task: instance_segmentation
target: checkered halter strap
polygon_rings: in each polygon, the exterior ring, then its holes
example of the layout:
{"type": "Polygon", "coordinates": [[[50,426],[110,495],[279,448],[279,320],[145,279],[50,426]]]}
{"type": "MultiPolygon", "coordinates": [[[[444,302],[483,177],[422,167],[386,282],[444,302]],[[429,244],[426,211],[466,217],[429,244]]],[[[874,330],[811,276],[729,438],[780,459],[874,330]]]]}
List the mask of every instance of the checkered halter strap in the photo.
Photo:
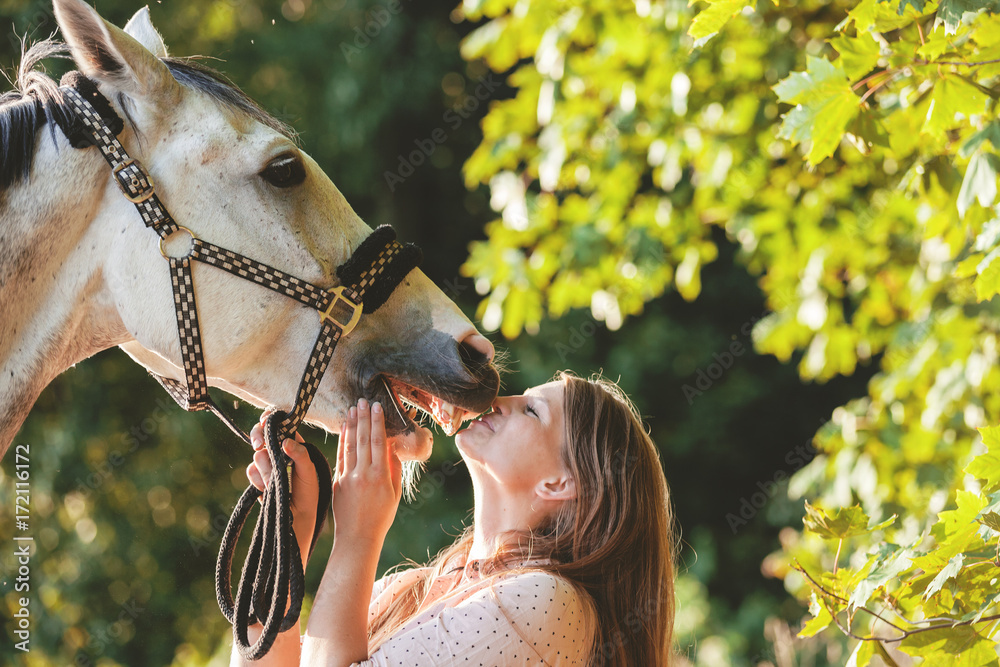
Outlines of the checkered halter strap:
{"type": "MultiPolygon", "coordinates": [[[[319,333],[300,382],[294,404],[288,412],[275,412],[265,426],[265,437],[273,471],[285,471],[290,463],[279,444],[303,421],[340,339],[354,329],[363,313],[373,313],[420,260],[421,254],[417,247],[398,243],[390,226],[378,227],[354,252],[350,259],[336,270],[340,285],[331,289],[319,287],[257,261],[197,238],[189,229],[176,224],[157,195],[152,178],[139,161],[130,157],[116,137],[124,123],[92,81],[73,71],[60,82],[65,104],[75,112],[75,121],[61,128],[76,149],[96,145],[112,169],[113,177],[125,198],[134,204],[144,224],[160,236],[160,252],[169,264],[185,378],[184,382],[152,374],[184,410],[192,411],[210,410],[249,445],[251,439],[209,397],[191,267],[191,261],[203,262],[298,301],[319,312],[319,333]],[[176,256],[167,253],[164,242],[178,235],[189,237],[188,253],[176,256]]],[[[244,658],[255,660],[267,653],[278,634],[298,621],[304,587],[301,560],[291,521],[288,479],[285,474],[272,474],[234,603],[230,588],[231,563],[240,531],[261,493],[250,485],[237,504],[223,538],[216,573],[217,597],[222,611],[234,627],[235,642],[244,658]],[[261,636],[252,646],[248,640],[248,627],[259,621],[265,626],[261,636]],[[246,568],[252,562],[258,566],[254,574],[246,568]]],[[[329,464],[315,447],[307,445],[322,486],[311,550],[325,520],[331,497],[329,464]]]]}

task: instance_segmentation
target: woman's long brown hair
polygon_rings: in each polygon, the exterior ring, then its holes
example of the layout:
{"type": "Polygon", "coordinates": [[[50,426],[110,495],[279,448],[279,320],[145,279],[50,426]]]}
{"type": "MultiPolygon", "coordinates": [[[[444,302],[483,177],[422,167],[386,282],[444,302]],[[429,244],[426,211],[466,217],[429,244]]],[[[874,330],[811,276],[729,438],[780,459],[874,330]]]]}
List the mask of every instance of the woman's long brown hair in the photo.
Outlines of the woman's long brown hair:
{"type": "MultiPolygon", "coordinates": [[[[527,534],[513,536],[482,570],[497,578],[528,570],[542,570],[564,578],[580,591],[594,611],[596,626],[589,667],[669,666],[674,618],[674,563],[676,539],[667,485],[657,451],[632,403],[615,384],[601,378],[583,379],[564,372],[556,377],[564,383],[564,463],[574,476],[578,495],[546,523],[527,534]],[[527,558],[552,560],[526,567],[519,566],[527,558]]],[[[468,555],[472,542],[471,527],[453,544],[440,552],[411,586],[398,595],[390,606],[381,610],[369,623],[369,642],[372,652],[418,612],[435,579],[451,564],[468,555]]]]}

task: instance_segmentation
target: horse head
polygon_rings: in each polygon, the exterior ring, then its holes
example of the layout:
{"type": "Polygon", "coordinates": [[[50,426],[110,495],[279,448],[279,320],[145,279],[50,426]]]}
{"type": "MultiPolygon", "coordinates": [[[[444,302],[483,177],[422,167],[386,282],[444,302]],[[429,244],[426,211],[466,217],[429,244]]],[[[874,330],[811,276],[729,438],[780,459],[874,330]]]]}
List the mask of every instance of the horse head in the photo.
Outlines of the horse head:
{"type": "MultiPolygon", "coordinates": [[[[172,58],[144,8],[122,30],[106,22],[83,0],[54,0],[56,18],[78,70],[94,82],[125,122],[119,140],[150,172],[158,195],[175,219],[196,237],[265,263],[315,285],[330,288],[338,283],[335,270],[371,232],[316,162],[298,147],[293,132],[263,111],[222,76],[192,61],[172,58]]],[[[413,406],[445,422],[489,408],[500,382],[492,362],[493,347],[462,313],[421,271],[413,270],[377,312],[363,316],[356,329],[339,344],[306,419],[331,431],[338,428],[349,406],[362,397],[384,401],[390,434],[413,433],[413,406]]],[[[89,175],[76,177],[71,200],[52,204],[58,211],[51,223],[62,225],[78,239],[66,252],[65,266],[82,266],[81,252],[90,264],[67,290],[72,294],[82,282],[88,285],[83,307],[89,340],[79,341],[62,358],[57,374],[80,358],[116,344],[153,373],[180,381],[184,378],[167,263],[162,259],[157,236],[144,226],[132,204],[122,196],[95,148],[75,152],[59,132],[52,132],[50,150],[43,131],[30,180],[47,164],[75,162],[89,175]]],[[[259,406],[286,407],[294,399],[300,376],[320,327],[316,310],[212,267],[195,263],[193,274],[208,382],[259,406]]],[[[0,210],[15,200],[5,201],[0,190],[0,210]]],[[[167,246],[190,241],[172,237],[167,246]]]]}

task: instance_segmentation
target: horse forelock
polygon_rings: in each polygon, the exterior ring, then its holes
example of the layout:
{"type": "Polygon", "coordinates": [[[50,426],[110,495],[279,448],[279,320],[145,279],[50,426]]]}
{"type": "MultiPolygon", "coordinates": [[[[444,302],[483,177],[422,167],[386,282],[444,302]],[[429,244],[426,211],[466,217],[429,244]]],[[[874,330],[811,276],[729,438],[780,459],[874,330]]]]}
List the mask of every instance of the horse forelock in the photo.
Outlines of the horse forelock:
{"type": "Polygon", "coordinates": [[[50,57],[66,57],[67,46],[49,38],[26,48],[23,44],[21,60],[13,84],[14,89],[0,95],[0,192],[28,178],[34,158],[36,132],[47,122],[53,134],[58,122],[69,122],[70,112],[62,103],[62,96],[58,89],[58,84],[39,67],[40,61],[50,57]]]}

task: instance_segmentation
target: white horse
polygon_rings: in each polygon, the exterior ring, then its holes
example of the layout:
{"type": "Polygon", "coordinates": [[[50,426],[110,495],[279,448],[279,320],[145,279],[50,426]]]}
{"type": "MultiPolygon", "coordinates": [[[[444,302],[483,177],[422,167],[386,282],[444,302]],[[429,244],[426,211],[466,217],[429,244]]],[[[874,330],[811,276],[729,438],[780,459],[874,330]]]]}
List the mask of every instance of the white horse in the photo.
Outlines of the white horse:
{"type": "MultiPolygon", "coordinates": [[[[56,48],[47,43],[28,52],[22,62],[17,88],[0,99],[0,455],[5,453],[42,389],[67,367],[116,344],[147,369],[167,378],[184,380],[167,262],[160,255],[157,235],[143,225],[135,208],[122,196],[97,148],[73,149],[52,119],[62,100],[53,81],[33,68],[56,48]]],[[[144,8],[121,30],[107,23],[83,0],[54,0],[55,16],[78,69],[96,84],[126,122],[119,139],[131,155],[145,164],[173,218],[200,238],[324,287],[337,285],[334,270],[371,231],[314,161],[298,148],[290,131],[214,72],[196,64],[171,58],[144,8]]],[[[412,405],[460,423],[463,413],[487,410],[500,384],[492,362],[493,348],[456,306],[419,271],[411,272],[382,308],[368,316],[339,344],[307,419],[333,432],[359,396],[398,405],[401,392],[412,405]]],[[[289,407],[319,328],[318,313],[288,298],[207,265],[194,262],[193,272],[208,382],[258,406],[289,407]]],[[[391,433],[407,433],[413,446],[412,410],[386,410],[391,433]]]]}

